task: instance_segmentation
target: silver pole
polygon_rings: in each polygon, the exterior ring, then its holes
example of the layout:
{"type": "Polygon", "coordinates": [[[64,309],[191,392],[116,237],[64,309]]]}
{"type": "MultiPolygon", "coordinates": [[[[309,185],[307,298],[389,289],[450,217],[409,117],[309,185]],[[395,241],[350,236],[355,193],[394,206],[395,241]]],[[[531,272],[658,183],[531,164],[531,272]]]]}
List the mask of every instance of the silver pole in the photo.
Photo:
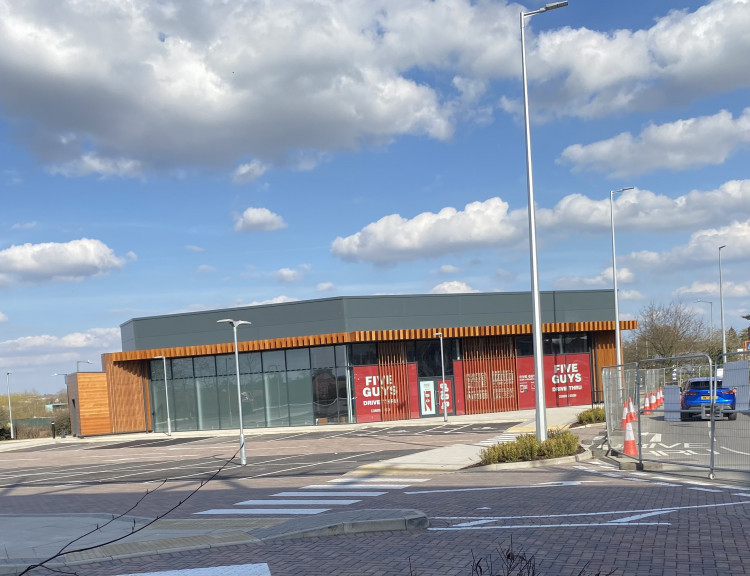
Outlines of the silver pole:
{"type": "Polygon", "coordinates": [[[9,381],[9,375],[13,373],[9,370],[6,374],[6,380],[8,399],[10,425],[11,440],[15,439],[15,435],[14,430],[12,414],[12,408],[10,392],[9,381]]]}
{"type": "Polygon", "coordinates": [[[536,434],[539,441],[547,440],[547,426],[544,381],[541,316],[538,276],[535,210],[529,112],[526,60],[525,35],[525,18],[545,11],[562,7],[568,5],[567,0],[547,5],[539,10],[520,13],[520,24],[522,55],[522,71],[526,149],[529,233],[532,308],[532,325],[535,381],[536,421],[536,434]]]}
{"type": "Polygon", "coordinates": [[[723,245],[718,248],[719,252],[719,272],[720,302],[721,320],[722,342],[722,346],[723,362],[726,358],[727,351],[726,346],[726,333],[725,329],[724,308],[723,296],[722,281],[722,273],[721,254],[721,250],[727,246],[723,245]]]}
{"type": "Polygon", "coordinates": [[[237,327],[241,325],[247,325],[252,324],[248,321],[238,320],[224,319],[216,321],[220,323],[228,323],[232,325],[233,330],[235,359],[237,384],[238,406],[239,427],[240,435],[240,451],[241,465],[245,467],[246,461],[245,442],[242,409],[242,405],[241,384],[239,363],[237,332],[237,327]]]}
{"type": "Polygon", "coordinates": [[[615,302],[615,325],[616,363],[618,366],[622,365],[621,338],[619,316],[619,296],[617,282],[616,252],[615,247],[614,207],[613,198],[613,194],[633,189],[635,187],[626,187],[618,190],[610,191],[611,230],[612,242],[613,276],[613,282],[615,302]]]}

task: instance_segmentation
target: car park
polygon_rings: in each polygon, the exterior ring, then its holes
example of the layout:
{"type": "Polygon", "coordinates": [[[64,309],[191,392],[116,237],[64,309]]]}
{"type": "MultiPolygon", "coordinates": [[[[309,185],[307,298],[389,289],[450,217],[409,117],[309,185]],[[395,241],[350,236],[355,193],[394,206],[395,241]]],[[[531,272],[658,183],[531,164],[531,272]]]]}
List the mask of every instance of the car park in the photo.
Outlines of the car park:
{"type": "Polygon", "coordinates": [[[714,392],[712,395],[712,378],[705,377],[689,379],[681,393],[681,421],[691,420],[694,416],[699,416],[703,419],[710,418],[713,405],[714,418],[720,418],[725,416],[730,420],[736,420],[737,416],[736,409],[736,389],[725,388],[721,379],[716,379],[714,392]]]}

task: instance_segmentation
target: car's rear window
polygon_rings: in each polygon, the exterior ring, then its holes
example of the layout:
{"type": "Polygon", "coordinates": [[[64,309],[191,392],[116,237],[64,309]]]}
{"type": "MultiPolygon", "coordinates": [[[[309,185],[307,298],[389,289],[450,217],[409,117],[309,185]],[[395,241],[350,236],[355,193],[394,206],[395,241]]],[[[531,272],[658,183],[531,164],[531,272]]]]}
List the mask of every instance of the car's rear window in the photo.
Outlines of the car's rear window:
{"type": "MultiPolygon", "coordinates": [[[[696,381],[690,381],[688,384],[688,388],[694,390],[710,390],[710,380],[698,380],[696,381]]],[[[716,384],[718,389],[722,387],[722,383],[719,379],[716,384]]]]}

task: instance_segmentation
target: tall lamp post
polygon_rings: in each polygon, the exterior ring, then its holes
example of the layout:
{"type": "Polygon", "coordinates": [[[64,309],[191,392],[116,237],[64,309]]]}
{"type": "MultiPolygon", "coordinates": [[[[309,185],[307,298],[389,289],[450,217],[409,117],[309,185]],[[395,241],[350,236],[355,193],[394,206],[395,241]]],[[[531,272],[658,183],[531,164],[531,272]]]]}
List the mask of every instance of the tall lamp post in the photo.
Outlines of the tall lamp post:
{"type": "Polygon", "coordinates": [[[721,251],[727,245],[723,245],[718,248],[719,254],[719,276],[720,298],[720,312],[721,320],[722,342],[722,352],[723,356],[722,361],[722,365],[726,358],[726,335],[724,317],[724,304],[723,300],[722,279],[721,251]]]}
{"type": "Polygon", "coordinates": [[[439,388],[439,397],[443,405],[444,422],[447,422],[447,410],[449,394],[448,393],[448,387],[445,381],[444,352],[443,354],[443,336],[442,332],[436,332],[435,335],[439,337],[440,343],[441,368],[442,378],[439,388]]]}
{"type": "Polygon", "coordinates": [[[538,276],[534,194],[530,131],[527,77],[526,68],[525,25],[526,18],[540,13],[566,6],[569,2],[565,1],[548,4],[544,7],[534,11],[520,13],[520,25],[522,56],[522,71],[526,149],[529,233],[532,304],[532,324],[535,380],[536,420],[536,434],[539,441],[547,440],[547,428],[544,386],[540,299],[538,276]]]}
{"type": "Polygon", "coordinates": [[[241,325],[250,325],[252,322],[241,320],[224,319],[216,321],[219,323],[230,323],[233,329],[236,372],[237,384],[238,404],[240,439],[240,449],[241,465],[246,466],[246,458],[244,432],[243,424],[242,405],[241,387],[239,365],[239,360],[237,338],[237,327],[241,325]]]}
{"type": "Polygon", "coordinates": [[[93,364],[92,361],[88,360],[84,360],[86,361],[76,361],[76,372],[78,373],[80,370],[80,364],[93,364]]]}
{"type": "Polygon", "coordinates": [[[619,299],[617,281],[617,274],[616,259],[615,242],[614,209],[613,198],[614,194],[628,190],[633,190],[633,186],[610,191],[611,230],[612,242],[613,274],[613,282],[615,302],[615,322],[616,354],[616,363],[619,367],[622,363],[621,342],[619,314],[619,299]]]}
{"type": "Polygon", "coordinates": [[[165,393],[167,428],[167,435],[171,437],[171,424],[169,408],[168,385],[167,368],[166,361],[166,357],[162,355],[154,358],[155,359],[163,359],[163,365],[165,381],[165,393]]]}
{"type": "Polygon", "coordinates": [[[9,370],[6,374],[6,380],[8,400],[9,411],[10,427],[11,440],[15,438],[13,422],[12,415],[12,408],[10,392],[9,381],[9,376],[13,373],[9,370]]]}

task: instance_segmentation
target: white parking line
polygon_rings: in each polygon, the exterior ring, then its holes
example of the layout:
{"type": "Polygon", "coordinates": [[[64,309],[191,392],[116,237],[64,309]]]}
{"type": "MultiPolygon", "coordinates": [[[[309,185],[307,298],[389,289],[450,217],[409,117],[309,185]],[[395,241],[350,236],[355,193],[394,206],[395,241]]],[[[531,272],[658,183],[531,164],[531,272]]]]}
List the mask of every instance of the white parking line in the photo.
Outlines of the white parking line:
{"type": "Polygon", "coordinates": [[[305,509],[283,508],[279,509],[267,508],[258,508],[254,509],[214,509],[194,513],[200,515],[313,515],[329,511],[331,509],[325,508],[315,508],[305,509]]]}
{"type": "Polygon", "coordinates": [[[340,499],[342,500],[304,499],[287,500],[281,499],[270,499],[268,500],[249,500],[236,503],[235,506],[246,506],[250,505],[254,506],[265,505],[347,505],[359,502],[362,500],[352,500],[340,499]]]}
{"type": "Polygon", "coordinates": [[[319,496],[328,497],[332,496],[351,497],[373,497],[380,496],[387,493],[382,491],[373,492],[369,491],[322,491],[318,492],[310,491],[289,491],[287,492],[282,492],[274,494],[271,496],[286,497],[294,497],[301,496],[299,497],[319,496]]]}
{"type": "Polygon", "coordinates": [[[257,563],[255,564],[249,564],[218,566],[202,568],[195,568],[165,571],[124,574],[116,575],[119,576],[272,576],[267,563],[257,563]]]}

